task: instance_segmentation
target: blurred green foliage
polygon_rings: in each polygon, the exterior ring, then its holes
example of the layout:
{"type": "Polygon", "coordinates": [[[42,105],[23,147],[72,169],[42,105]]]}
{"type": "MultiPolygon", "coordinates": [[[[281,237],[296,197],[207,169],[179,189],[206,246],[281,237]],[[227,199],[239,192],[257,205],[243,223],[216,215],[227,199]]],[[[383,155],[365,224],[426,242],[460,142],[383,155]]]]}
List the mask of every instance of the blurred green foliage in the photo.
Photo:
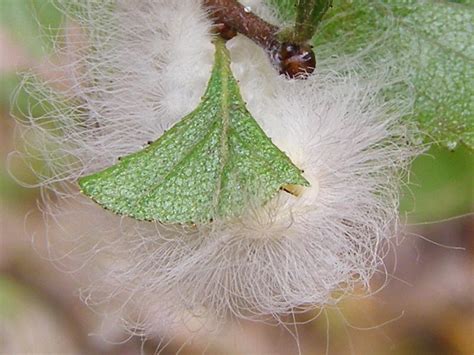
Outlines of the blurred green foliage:
{"type": "Polygon", "coordinates": [[[474,155],[471,149],[461,146],[453,152],[437,145],[433,145],[429,151],[415,160],[411,170],[409,183],[404,189],[404,197],[401,202],[401,214],[407,214],[409,220],[418,222],[423,221],[428,222],[465,214],[473,210],[474,198],[474,155]]]}
{"type": "MultiPolygon", "coordinates": [[[[453,151],[434,145],[428,153],[418,158],[414,163],[409,184],[405,189],[404,198],[401,204],[401,213],[407,213],[410,221],[433,221],[466,213],[472,210],[473,204],[473,177],[474,157],[472,151],[462,146],[453,151]]],[[[47,0],[0,0],[0,29],[11,34],[19,46],[38,58],[48,50],[52,49],[52,42],[43,35],[53,36],[57,33],[61,23],[61,13],[47,0]]],[[[19,187],[8,176],[4,167],[0,165],[0,200],[7,201],[17,204],[23,203],[35,196],[30,190],[19,187]]],[[[10,110],[10,98],[20,79],[16,73],[0,73],[0,110],[2,114],[0,120],[9,119],[7,114],[10,110]]],[[[359,16],[355,11],[348,18],[345,14],[342,19],[367,22],[367,26],[373,29],[380,19],[372,18],[369,13],[362,11],[359,16]]],[[[27,110],[29,98],[25,94],[20,92],[16,104],[20,111],[27,110]]],[[[341,24],[342,28],[353,27],[351,34],[357,38],[357,31],[365,31],[350,23],[341,24]]],[[[292,0],[271,0],[288,6],[287,10],[291,11],[292,0]]],[[[329,40],[330,36],[326,38],[319,36],[319,40],[329,40]]],[[[342,1],[335,1],[335,8],[342,1]]],[[[21,174],[29,176],[24,170],[21,174]]],[[[458,1],[465,4],[469,1],[458,1]]]]}
{"type": "Polygon", "coordinates": [[[53,43],[52,39],[58,33],[62,20],[62,13],[55,7],[51,1],[45,0],[0,0],[0,25],[8,31],[31,55],[40,56],[52,48],[53,43]]]}
{"type": "MultiPolygon", "coordinates": [[[[54,45],[54,39],[60,32],[63,17],[61,12],[54,6],[52,1],[44,0],[0,0],[0,30],[6,33],[16,45],[20,48],[31,58],[39,60],[52,50],[54,45]]],[[[33,115],[38,116],[44,112],[38,105],[31,105],[31,98],[22,90],[15,92],[21,81],[21,76],[14,71],[9,72],[0,72],[0,105],[1,119],[11,120],[8,113],[12,111],[16,116],[32,107],[36,108],[33,115]],[[12,108],[13,96],[15,99],[12,108]]],[[[33,199],[37,196],[34,190],[19,187],[9,175],[5,166],[0,166],[0,200],[7,201],[11,205],[20,205],[27,200],[33,199]]],[[[34,182],[32,174],[25,167],[14,170],[22,181],[34,182]]],[[[10,122],[6,121],[7,126],[11,126],[10,122]]]]}
{"type": "Polygon", "coordinates": [[[21,307],[24,300],[24,291],[18,284],[6,277],[0,275],[0,321],[7,321],[6,318],[12,317],[17,313],[19,308],[21,307]]]}

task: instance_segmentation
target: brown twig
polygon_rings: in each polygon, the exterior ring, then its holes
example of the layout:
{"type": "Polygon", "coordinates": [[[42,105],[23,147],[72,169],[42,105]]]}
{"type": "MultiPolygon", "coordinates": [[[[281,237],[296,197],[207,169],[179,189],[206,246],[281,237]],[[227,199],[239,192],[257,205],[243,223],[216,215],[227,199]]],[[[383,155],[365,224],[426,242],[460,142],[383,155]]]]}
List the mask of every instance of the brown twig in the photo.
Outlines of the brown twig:
{"type": "Polygon", "coordinates": [[[278,41],[276,35],[278,31],[278,27],[270,24],[253,13],[250,9],[245,7],[235,0],[203,0],[203,4],[210,10],[210,15],[216,23],[223,23],[250,38],[265,49],[270,50],[276,46],[278,46],[278,41]]]}
{"type": "Polygon", "coordinates": [[[315,70],[316,61],[313,50],[307,43],[300,43],[281,41],[278,35],[280,31],[278,27],[267,22],[252,12],[249,8],[245,7],[236,0],[203,0],[203,4],[209,11],[210,16],[218,27],[218,29],[223,37],[227,39],[232,36],[232,30],[241,33],[255,42],[267,51],[273,64],[277,67],[280,72],[292,78],[304,78],[315,70]]]}

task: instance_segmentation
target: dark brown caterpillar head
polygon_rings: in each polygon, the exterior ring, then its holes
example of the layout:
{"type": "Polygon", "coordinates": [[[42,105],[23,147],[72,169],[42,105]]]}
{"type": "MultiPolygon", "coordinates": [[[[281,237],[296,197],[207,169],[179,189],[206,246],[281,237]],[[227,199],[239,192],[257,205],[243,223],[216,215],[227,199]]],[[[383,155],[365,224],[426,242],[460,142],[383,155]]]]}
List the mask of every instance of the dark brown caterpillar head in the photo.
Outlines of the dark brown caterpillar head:
{"type": "Polygon", "coordinates": [[[275,57],[276,63],[279,66],[280,74],[284,74],[291,78],[304,78],[313,72],[316,66],[316,61],[314,53],[310,45],[304,44],[283,43],[277,50],[275,57]]]}

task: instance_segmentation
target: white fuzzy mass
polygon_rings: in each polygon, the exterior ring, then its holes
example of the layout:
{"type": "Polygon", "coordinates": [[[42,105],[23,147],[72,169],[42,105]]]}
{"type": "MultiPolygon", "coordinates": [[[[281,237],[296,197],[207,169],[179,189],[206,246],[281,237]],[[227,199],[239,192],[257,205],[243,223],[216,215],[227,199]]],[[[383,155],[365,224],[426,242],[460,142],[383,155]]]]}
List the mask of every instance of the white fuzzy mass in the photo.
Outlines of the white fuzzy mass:
{"type": "MultiPolygon", "coordinates": [[[[124,0],[111,7],[108,2],[84,1],[79,9],[74,8],[74,20],[66,34],[61,52],[68,64],[59,68],[67,74],[57,81],[44,84],[59,91],[55,94],[25,80],[25,88],[42,101],[54,102],[54,109],[41,118],[30,118],[22,133],[30,137],[31,151],[40,152],[49,168],[49,174],[38,173],[45,189],[55,194],[55,202],[47,201],[45,209],[48,223],[64,223],[63,234],[70,234],[79,241],[92,240],[91,259],[100,261],[98,275],[89,290],[98,300],[113,299],[132,306],[135,322],[144,327],[155,321],[158,308],[213,316],[232,315],[249,318],[287,313],[297,308],[318,307],[334,303],[359,285],[368,287],[370,279],[382,264],[382,259],[397,228],[398,193],[401,173],[416,152],[405,141],[406,129],[401,119],[411,106],[401,99],[386,100],[381,93],[392,80],[388,71],[373,72],[363,76],[349,70],[339,71],[325,63],[325,58],[318,58],[318,69],[309,79],[294,81],[278,75],[263,50],[240,34],[228,42],[234,72],[249,110],[275,144],[301,169],[311,185],[297,198],[283,192],[264,207],[256,206],[238,220],[222,221],[195,228],[167,226],[120,217],[102,209],[78,193],[76,182],[79,177],[110,167],[119,157],[141,150],[147,141],[154,140],[198,105],[210,75],[214,51],[211,41],[211,24],[199,2],[194,0],[124,0]],[[79,235],[63,213],[70,201],[79,201],[84,208],[67,218],[87,220],[79,235]]],[[[271,10],[261,1],[250,1],[251,8],[271,21],[275,21],[271,10]]],[[[118,307],[126,313],[131,307],[118,307]]]]}

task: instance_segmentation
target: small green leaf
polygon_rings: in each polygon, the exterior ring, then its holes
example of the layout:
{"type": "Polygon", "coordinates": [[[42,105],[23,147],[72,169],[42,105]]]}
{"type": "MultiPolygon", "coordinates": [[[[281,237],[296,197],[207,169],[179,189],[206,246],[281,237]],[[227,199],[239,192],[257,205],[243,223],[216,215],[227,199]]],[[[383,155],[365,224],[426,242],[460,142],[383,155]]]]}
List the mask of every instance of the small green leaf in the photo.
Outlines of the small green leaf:
{"type": "Polygon", "coordinates": [[[243,212],[250,202],[260,205],[268,201],[286,184],[308,186],[299,169],[293,165],[289,158],[272,143],[248,111],[241,97],[237,82],[231,72],[229,54],[222,40],[216,40],[215,62],[207,89],[199,106],[146,148],[121,159],[118,164],[98,173],[81,178],[79,182],[82,192],[106,208],[116,213],[126,215],[141,220],[155,220],[168,223],[206,223],[217,217],[231,217],[243,212]]]}

